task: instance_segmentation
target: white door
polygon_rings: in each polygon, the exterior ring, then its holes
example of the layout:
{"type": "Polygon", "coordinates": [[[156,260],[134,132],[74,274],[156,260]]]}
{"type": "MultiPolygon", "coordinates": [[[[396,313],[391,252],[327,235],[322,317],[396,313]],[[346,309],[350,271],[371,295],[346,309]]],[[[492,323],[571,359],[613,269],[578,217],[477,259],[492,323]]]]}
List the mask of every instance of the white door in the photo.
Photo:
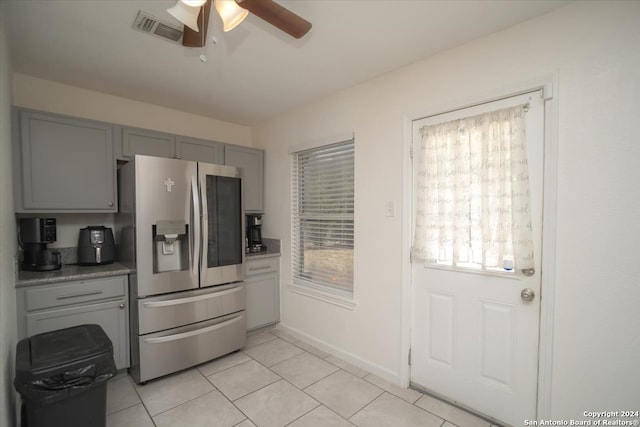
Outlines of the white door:
{"type": "MultiPolygon", "coordinates": [[[[540,265],[541,255],[544,106],[538,92],[413,122],[414,147],[420,140],[420,128],[427,125],[507,107],[528,101],[530,105],[526,117],[526,127],[534,245],[535,271],[532,276],[503,272],[486,272],[439,267],[426,267],[422,261],[413,261],[412,273],[411,383],[449,401],[510,425],[521,425],[524,419],[536,419],[536,409],[540,299],[540,265]],[[536,297],[526,302],[520,293],[528,288],[536,297]]],[[[416,194],[416,175],[418,156],[414,156],[414,201],[416,194]]]]}

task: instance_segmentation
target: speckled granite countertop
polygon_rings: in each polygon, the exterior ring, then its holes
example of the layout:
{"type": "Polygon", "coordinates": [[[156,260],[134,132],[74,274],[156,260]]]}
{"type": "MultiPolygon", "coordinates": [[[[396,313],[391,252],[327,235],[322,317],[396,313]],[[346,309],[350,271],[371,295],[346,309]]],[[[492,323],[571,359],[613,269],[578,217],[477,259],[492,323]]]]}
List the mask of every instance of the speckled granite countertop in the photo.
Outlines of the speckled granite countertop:
{"type": "MultiPolygon", "coordinates": [[[[80,266],[76,264],[64,264],[60,270],[44,272],[25,271],[21,270],[19,273],[16,288],[31,286],[90,279],[122,275],[127,275],[133,272],[131,269],[118,262],[100,266],[80,266]]],[[[268,250],[257,253],[250,253],[246,254],[246,260],[250,260],[264,258],[280,256],[280,239],[274,239],[264,238],[263,241],[268,250]]]]}
{"type": "Polygon", "coordinates": [[[130,274],[132,270],[117,262],[100,266],[88,266],[70,265],[66,264],[59,270],[43,272],[25,271],[23,270],[19,272],[16,288],[70,281],[74,281],[130,274]]]}
{"type": "Polygon", "coordinates": [[[280,239],[263,238],[262,241],[266,247],[266,251],[251,253],[246,253],[246,260],[259,259],[261,258],[276,257],[281,255],[280,250],[280,239]]]}
{"type": "Polygon", "coordinates": [[[247,253],[245,258],[247,262],[248,261],[256,259],[273,257],[277,257],[281,255],[279,251],[270,251],[268,248],[266,251],[254,253],[247,253]]]}

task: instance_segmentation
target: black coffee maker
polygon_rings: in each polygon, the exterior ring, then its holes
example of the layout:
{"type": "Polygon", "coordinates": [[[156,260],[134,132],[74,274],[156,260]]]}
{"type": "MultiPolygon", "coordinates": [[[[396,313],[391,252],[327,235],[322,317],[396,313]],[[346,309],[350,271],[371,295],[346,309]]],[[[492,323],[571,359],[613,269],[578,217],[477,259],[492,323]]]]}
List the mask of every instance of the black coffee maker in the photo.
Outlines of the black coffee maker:
{"type": "Polygon", "coordinates": [[[23,261],[22,266],[23,270],[36,271],[46,271],[57,270],[61,268],[61,255],[59,251],[47,249],[47,244],[52,243],[56,241],[56,218],[24,218],[20,220],[20,242],[23,249],[23,261]]]}
{"type": "Polygon", "coordinates": [[[265,251],[266,247],[262,242],[261,229],[262,221],[261,219],[262,215],[256,214],[247,214],[246,217],[246,228],[247,246],[246,250],[251,253],[265,251]]]}

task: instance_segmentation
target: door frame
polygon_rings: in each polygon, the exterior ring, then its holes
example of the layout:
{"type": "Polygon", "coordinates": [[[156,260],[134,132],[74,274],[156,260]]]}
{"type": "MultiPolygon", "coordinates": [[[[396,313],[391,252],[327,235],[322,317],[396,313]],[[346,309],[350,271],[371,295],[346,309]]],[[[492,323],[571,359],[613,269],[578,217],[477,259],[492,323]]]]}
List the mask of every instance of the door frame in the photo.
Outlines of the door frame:
{"type": "Polygon", "coordinates": [[[545,104],[544,121],[544,140],[542,236],[540,329],[538,359],[537,419],[549,418],[551,411],[551,402],[553,362],[553,328],[556,268],[555,263],[556,248],[557,204],[557,163],[559,99],[558,94],[558,74],[555,73],[471,97],[450,101],[423,111],[404,115],[402,134],[403,149],[402,258],[400,366],[400,384],[404,387],[408,387],[410,382],[410,370],[409,359],[411,343],[412,311],[412,288],[410,255],[412,220],[412,160],[411,156],[412,144],[412,125],[415,120],[488,102],[536,90],[542,90],[545,104]]]}

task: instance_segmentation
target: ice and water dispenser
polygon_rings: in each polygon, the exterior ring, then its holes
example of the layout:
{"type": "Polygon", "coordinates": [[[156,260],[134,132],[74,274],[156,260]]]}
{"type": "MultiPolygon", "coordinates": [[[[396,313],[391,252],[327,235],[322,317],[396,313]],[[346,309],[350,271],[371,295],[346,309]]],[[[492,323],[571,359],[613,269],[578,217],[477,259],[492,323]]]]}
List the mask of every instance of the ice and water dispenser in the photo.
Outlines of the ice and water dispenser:
{"type": "Polygon", "coordinates": [[[189,245],[188,226],[184,221],[170,220],[159,220],[152,226],[153,244],[153,269],[154,273],[187,270],[189,267],[189,245]]]}

